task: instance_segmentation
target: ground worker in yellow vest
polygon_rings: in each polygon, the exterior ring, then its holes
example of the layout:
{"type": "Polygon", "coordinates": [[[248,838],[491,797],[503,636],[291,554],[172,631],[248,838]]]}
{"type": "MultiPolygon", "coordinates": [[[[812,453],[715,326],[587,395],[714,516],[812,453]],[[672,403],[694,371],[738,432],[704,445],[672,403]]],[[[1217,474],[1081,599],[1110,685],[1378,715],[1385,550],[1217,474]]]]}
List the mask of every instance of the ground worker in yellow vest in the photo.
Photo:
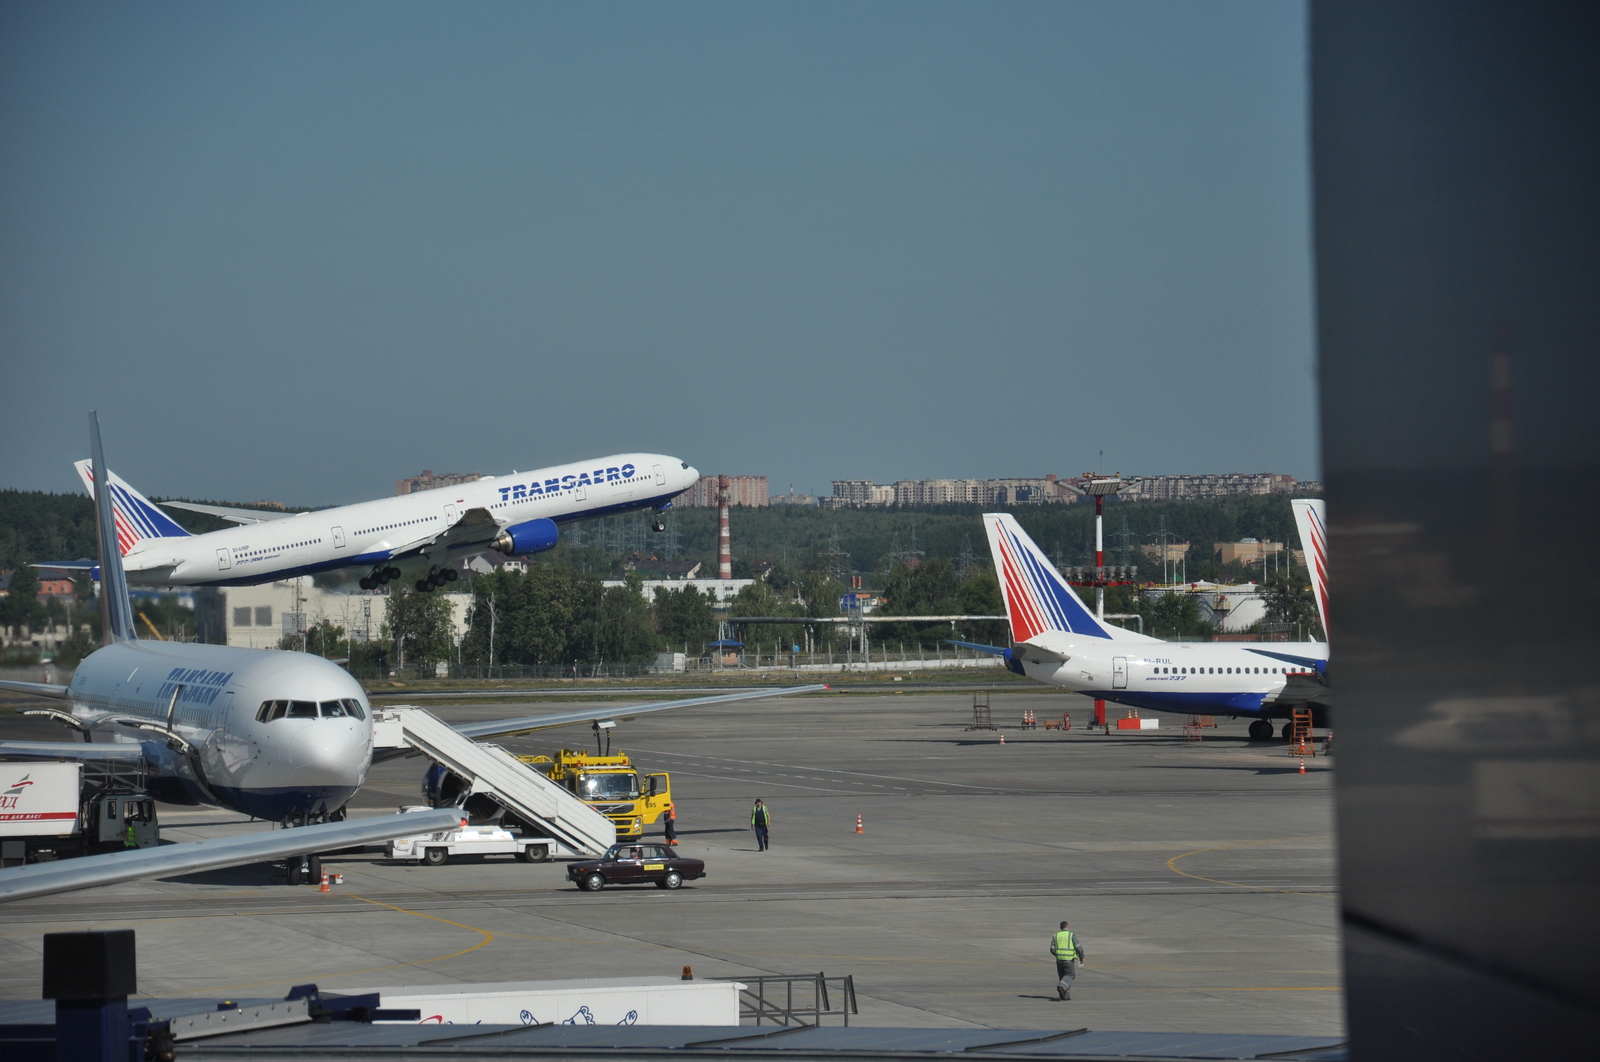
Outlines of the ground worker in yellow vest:
{"type": "Polygon", "coordinates": [[[1059,981],[1057,988],[1059,996],[1062,1000],[1071,1000],[1070,989],[1075,978],[1076,964],[1086,960],[1086,953],[1066,921],[1061,921],[1059,930],[1053,937],[1049,949],[1055,959],[1059,981]]]}

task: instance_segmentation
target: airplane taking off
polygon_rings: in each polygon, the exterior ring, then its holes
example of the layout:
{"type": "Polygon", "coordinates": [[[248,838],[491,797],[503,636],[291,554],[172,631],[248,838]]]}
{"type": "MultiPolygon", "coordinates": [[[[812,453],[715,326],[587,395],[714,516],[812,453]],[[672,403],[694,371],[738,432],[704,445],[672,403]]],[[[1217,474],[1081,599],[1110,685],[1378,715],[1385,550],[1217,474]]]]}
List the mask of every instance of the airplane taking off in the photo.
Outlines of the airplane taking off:
{"type": "MultiPolygon", "coordinates": [[[[246,586],[339,569],[362,570],[361,589],[376,589],[410,571],[420,592],[435,590],[458,577],[453,562],[490,548],[512,556],[551,550],[558,542],[559,524],[611,514],[670,507],[672,499],[698,482],[699,472],[686,462],[664,454],[629,453],[311,512],[287,513],[178,502],[162,504],[221,517],[241,526],[193,536],[113,472],[109,478],[119,548],[129,581],[144,586],[246,586]]],[[[88,491],[94,495],[94,462],[86,460],[75,463],[88,491]]],[[[35,567],[74,569],[95,567],[90,561],[39,562],[35,567]]],[[[658,517],[653,529],[665,529],[658,517]]]]}
{"type": "MultiPolygon", "coordinates": [[[[1010,671],[1091,697],[1140,709],[1187,714],[1233,715],[1251,718],[1250,737],[1271,738],[1274,718],[1290,719],[1292,708],[1311,707],[1317,725],[1324,725],[1329,702],[1326,675],[1329,646],[1325,643],[1191,643],[1162,641],[1106,623],[1092,613],[1010,514],[994,513],[982,515],[1010,624],[1014,648],[962,644],[1004,657],[1010,671]]],[[[1326,625],[1326,538],[1307,535],[1306,526],[1323,527],[1322,501],[1293,502],[1318,587],[1318,606],[1326,625]]]]}
{"type": "MultiPolygon", "coordinates": [[[[68,686],[0,679],[0,689],[62,701],[66,707],[23,713],[48,716],[77,732],[83,740],[46,742],[0,740],[0,759],[110,761],[144,765],[149,794],[166,803],[213,805],[305,830],[307,852],[318,850],[317,836],[345,818],[345,805],[364,783],[374,758],[373,718],[368,697],[351,675],[329,660],[299,652],[245,649],[193,643],[137,641],[108,490],[93,491],[102,571],[101,604],[105,645],[79,663],[68,686]]],[[[460,732],[474,740],[582,722],[595,723],[678,708],[825,689],[814,685],[728,694],[620,708],[610,707],[469,724],[460,732]]],[[[90,413],[91,450],[95,467],[104,467],[97,418],[90,413]]],[[[263,833],[260,858],[282,854],[283,837],[263,833]]],[[[352,833],[355,823],[342,823],[339,847],[363,842],[352,833]]],[[[375,822],[370,841],[393,836],[395,825],[375,822]]],[[[34,868],[0,869],[1,883],[34,868]]],[[[653,490],[674,490],[672,480],[659,487],[649,475],[653,490]]],[[[234,854],[250,855],[249,845],[241,842],[234,854]]]]}

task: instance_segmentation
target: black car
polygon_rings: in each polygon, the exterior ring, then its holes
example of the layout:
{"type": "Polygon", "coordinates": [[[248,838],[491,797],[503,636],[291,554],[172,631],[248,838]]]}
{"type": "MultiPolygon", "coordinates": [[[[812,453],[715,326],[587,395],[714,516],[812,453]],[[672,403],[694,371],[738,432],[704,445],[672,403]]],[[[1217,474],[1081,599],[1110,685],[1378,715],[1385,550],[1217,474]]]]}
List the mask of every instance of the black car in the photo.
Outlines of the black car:
{"type": "Polygon", "coordinates": [[[632,884],[652,882],[659,888],[678,889],[684,880],[694,880],[706,876],[705,864],[702,860],[678,857],[663,845],[633,843],[612,846],[600,859],[575,862],[568,865],[567,876],[581,889],[596,892],[608,884],[632,884]]]}

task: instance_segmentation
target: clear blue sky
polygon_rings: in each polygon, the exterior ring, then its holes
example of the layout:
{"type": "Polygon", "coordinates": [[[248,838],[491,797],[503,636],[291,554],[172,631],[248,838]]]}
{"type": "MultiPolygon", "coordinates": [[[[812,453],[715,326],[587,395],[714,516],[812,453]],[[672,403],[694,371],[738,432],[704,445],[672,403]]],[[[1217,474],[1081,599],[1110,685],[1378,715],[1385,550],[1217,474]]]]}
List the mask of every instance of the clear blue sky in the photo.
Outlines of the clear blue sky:
{"type": "Polygon", "coordinates": [[[1304,9],[1300,3],[852,3],[6,4],[0,11],[0,298],[0,487],[77,490],[70,462],[86,454],[84,410],[100,409],[111,466],[146,493],[320,504],[375,497],[418,469],[502,471],[631,448],[672,452],[709,471],[770,475],[773,489],[827,490],[828,479],[1032,475],[1105,467],[1126,472],[1316,471],[1304,9]]]}

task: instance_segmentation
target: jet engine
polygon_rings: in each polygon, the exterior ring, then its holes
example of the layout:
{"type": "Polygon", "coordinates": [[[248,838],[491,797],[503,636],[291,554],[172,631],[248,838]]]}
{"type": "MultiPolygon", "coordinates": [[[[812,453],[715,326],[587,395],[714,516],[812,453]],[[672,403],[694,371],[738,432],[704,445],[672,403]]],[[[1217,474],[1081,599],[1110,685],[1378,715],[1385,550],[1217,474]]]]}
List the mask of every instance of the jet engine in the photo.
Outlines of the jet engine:
{"type": "Polygon", "coordinates": [[[549,519],[537,519],[506,527],[490,544],[490,548],[509,556],[520,556],[549,550],[557,544],[559,533],[556,523],[549,519]]]}

